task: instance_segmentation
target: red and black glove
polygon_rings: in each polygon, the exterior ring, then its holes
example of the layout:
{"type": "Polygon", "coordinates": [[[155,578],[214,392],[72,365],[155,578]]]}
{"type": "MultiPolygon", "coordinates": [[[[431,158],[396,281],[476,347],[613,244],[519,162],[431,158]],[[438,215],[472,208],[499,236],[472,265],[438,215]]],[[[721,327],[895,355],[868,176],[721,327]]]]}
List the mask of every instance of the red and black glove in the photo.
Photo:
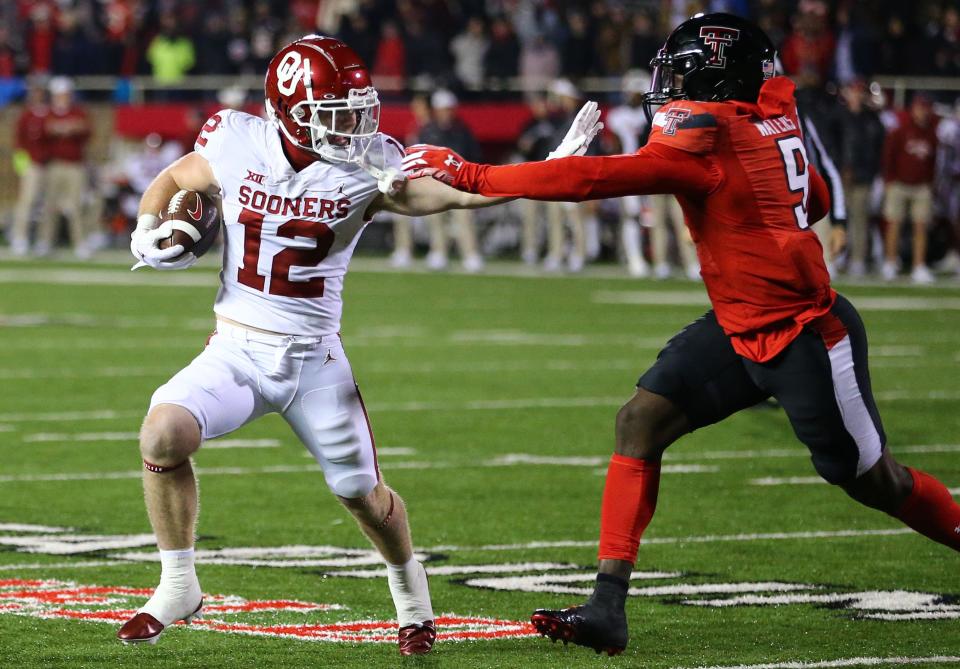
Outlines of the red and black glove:
{"type": "Polygon", "coordinates": [[[431,177],[448,185],[456,187],[461,170],[467,162],[457,153],[451,149],[427,144],[417,144],[406,147],[406,155],[402,162],[402,167],[408,179],[414,179],[424,177],[431,177]]]}

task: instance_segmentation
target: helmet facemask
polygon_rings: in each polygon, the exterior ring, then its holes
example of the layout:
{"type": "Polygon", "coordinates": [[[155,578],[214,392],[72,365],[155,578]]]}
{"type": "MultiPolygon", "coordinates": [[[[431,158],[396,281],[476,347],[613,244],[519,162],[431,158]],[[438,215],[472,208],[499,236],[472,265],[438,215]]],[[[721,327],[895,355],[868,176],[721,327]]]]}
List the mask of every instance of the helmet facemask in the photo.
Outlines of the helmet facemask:
{"type": "Polygon", "coordinates": [[[653,108],[661,106],[674,100],[687,99],[688,96],[683,87],[684,72],[693,69],[691,59],[698,57],[697,53],[678,54],[674,55],[667,53],[665,49],[661,49],[656,57],[651,60],[652,75],[650,89],[643,97],[643,107],[648,123],[652,124],[653,108]]]}
{"type": "MultiPolygon", "coordinates": [[[[372,87],[350,90],[346,99],[314,99],[312,90],[307,86],[307,99],[285,109],[274,110],[268,106],[268,110],[274,118],[279,114],[284,114],[294,126],[305,129],[309,141],[298,140],[283,121],[276,119],[281,130],[291,142],[330,161],[357,163],[361,162],[379,128],[380,104],[377,91],[372,87]]],[[[295,135],[304,135],[298,131],[295,135]]]]}

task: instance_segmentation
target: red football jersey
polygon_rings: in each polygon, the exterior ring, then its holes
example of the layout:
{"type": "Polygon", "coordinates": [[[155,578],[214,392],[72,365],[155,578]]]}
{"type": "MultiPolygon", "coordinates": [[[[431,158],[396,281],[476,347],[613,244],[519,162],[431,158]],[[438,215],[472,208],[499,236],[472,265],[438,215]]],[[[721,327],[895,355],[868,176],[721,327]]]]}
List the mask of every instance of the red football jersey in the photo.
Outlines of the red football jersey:
{"type": "Polygon", "coordinates": [[[698,252],[704,282],[719,321],[739,354],[758,363],[772,359],[799,334],[804,324],[827,312],[835,301],[819,240],[810,225],[828,213],[829,197],[826,184],[807,160],[793,95],[793,83],[780,76],[765,83],[758,103],[673,101],[657,112],[648,144],[634,155],[599,157],[577,157],[507,166],[465,164],[455,175],[454,186],[485,195],[551,200],[579,200],[668,192],[677,196],[698,252]]]}

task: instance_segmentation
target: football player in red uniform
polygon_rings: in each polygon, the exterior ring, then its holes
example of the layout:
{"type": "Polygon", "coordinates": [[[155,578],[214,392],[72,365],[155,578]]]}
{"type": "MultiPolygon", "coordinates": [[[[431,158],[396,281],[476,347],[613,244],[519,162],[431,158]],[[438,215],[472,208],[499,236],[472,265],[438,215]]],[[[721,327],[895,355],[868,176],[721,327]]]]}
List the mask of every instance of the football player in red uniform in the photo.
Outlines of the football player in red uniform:
{"type": "Polygon", "coordinates": [[[809,448],[817,473],[861,503],[886,512],[933,540],[960,551],[960,508],[942,483],[928,474],[899,464],[890,452],[871,390],[864,325],[853,305],[831,288],[820,244],[810,225],[827,214],[830,199],[824,181],[807,160],[790,80],[774,75],[775,49],[767,36],[749,21],[727,14],[700,14],[676,27],[653,62],[654,76],[645,105],[662,105],[653,117],[649,143],[634,155],[569,158],[548,162],[495,166],[468,163],[441,147],[410,147],[405,165],[410,176],[433,176],[464,190],[485,195],[550,200],[583,200],[669,192],[678,198],[697,249],[712,309],[670,340],[638,382],[636,394],[619,410],[616,422],[616,450],[609,464],[602,503],[598,577],[593,595],[585,604],[562,610],[536,610],[532,620],[541,633],[613,654],[624,650],[628,637],[624,605],[641,535],[652,518],[656,505],[662,452],[679,437],[773,396],[782,405],[798,438],[809,448]]]}

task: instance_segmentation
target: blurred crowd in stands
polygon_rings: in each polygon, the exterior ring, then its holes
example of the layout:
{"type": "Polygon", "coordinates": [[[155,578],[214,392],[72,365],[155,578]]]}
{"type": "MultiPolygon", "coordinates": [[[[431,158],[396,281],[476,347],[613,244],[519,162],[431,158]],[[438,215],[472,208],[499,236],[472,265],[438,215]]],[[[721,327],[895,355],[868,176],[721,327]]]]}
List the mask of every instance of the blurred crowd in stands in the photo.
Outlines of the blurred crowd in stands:
{"type": "MultiPolygon", "coordinates": [[[[636,151],[648,132],[638,102],[650,79],[644,68],[673,27],[696,11],[732,11],[755,19],[780,46],[782,69],[796,81],[810,157],[829,180],[835,198],[831,218],[818,226],[831,270],[854,278],[873,275],[889,280],[906,273],[914,283],[932,283],[935,271],[960,272],[960,104],[954,109],[955,92],[914,93],[901,110],[872,78],[879,75],[960,77],[960,3],[937,0],[855,2],[851,0],[646,0],[564,2],[560,0],[215,0],[200,3],[172,0],[15,0],[0,4],[0,79],[34,82],[22,103],[14,157],[21,190],[4,235],[15,255],[46,255],[56,243],[56,221],[65,219],[76,256],[83,258],[110,242],[122,247],[141,192],[163,166],[192,147],[192,137],[204,118],[196,111],[183,138],[152,134],[135,143],[112,147],[108,164],[82,167],[91,127],[70,80],[99,73],[121,78],[143,74],[171,87],[191,75],[261,75],[276,48],[310,31],[338,35],[369,61],[382,96],[411,108],[414,124],[400,140],[449,145],[471,160],[541,160],[562,136],[583,99],[603,101],[607,130],[590,151],[599,154],[636,151]],[[512,147],[480,145],[458,111],[459,105],[507,98],[527,104],[530,119],[512,147]],[[838,227],[846,230],[844,251],[832,252],[838,227]],[[586,94],[599,76],[614,84],[586,94]]],[[[620,260],[632,276],[699,278],[696,256],[673,197],[646,197],[584,204],[519,202],[480,213],[458,211],[422,221],[397,218],[379,241],[392,245],[391,263],[409,267],[418,249],[425,248],[427,268],[445,269],[453,244],[465,271],[482,271],[485,257],[512,256],[548,271],[578,271],[595,259],[620,260]]]]}
{"type": "Polygon", "coordinates": [[[960,75],[960,12],[955,2],[940,0],[870,0],[526,0],[204,0],[8,0],[0,4],[0,79],[47,72],[71,76],[152,74],[159,81],[172,83],[189,74],[261,74],[270,57],[282,45],[308,32],[336,35],[350,43],[381,77],[424,78],[450,89],[479,89],[489,79],[518,77],[534,85],[562,75],[574,80],[586,76],[617,76],[631,67],[646,66],[672,27],[697,11],[730,11],[755,19],[781,47],[786,70],[805,79],[844,81],[879,74],[960,75]]]}

